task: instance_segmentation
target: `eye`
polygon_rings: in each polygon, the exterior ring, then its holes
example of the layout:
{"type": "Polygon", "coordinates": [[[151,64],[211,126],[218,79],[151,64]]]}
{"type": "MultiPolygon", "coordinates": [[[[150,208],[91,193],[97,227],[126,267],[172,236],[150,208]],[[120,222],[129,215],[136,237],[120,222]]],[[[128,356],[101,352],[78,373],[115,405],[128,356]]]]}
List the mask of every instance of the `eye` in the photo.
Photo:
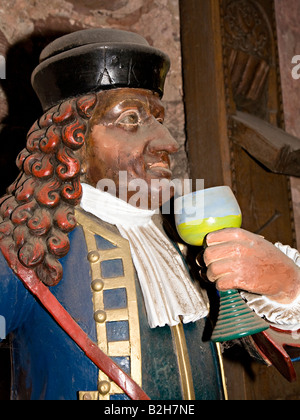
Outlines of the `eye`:
{"type": "Polygon", "coordinates": [[[127,126],[131,127],[136,126],[140,123],[140,117],[138,112],[134,110],[130,110],[121,114],[119,118],[117,119],[116,124],[116,125],[127,126]]]}

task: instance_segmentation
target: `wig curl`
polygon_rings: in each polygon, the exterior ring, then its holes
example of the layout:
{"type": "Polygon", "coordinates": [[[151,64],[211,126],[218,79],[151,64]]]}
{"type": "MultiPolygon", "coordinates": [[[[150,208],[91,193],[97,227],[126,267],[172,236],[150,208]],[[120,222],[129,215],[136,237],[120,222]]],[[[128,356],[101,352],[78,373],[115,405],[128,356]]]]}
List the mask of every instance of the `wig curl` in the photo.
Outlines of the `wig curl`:
{"type": "Polygon", "coordinates": [[[81,163],[75,152],[82,148],[85,143],[88,127],[88,122],[98,101],[95,93],[81,97],[68,100],[50,109],[34,124],[28,134],[26,148],[22,150],[17,159],[17,165],[20,171],[18,178],[7,190],[7,194],[0,199],[0,240],[6,247],[13,247],[19,261],[26,267],[34,270],[42,282],[48,286],[54,286],[61,280],[63,272],[62,267],[58,259],[64,257],[68,252],[70,247],[68,233],[75,228],[76,224],[74,213],[74,207],[80,203],[82,192],[80,181],[81,169],[81,163]]]}

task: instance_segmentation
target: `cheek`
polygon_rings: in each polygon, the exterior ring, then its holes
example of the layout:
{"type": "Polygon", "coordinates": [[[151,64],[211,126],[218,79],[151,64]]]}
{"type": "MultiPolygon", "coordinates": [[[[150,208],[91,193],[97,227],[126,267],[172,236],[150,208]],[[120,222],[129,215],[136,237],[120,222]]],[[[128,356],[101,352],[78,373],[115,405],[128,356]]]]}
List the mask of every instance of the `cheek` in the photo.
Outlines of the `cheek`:
{"type": "Polygon", "coordinates": [[[109,136],[106,132],[105,127],[101,127],[97,126],[93,131],[90,139],[89,146],[91,154],[97,160],[101,162],[110,163],[116,159],[118,155],[118,145],[113,137],[109,136]]]}
{"type": "Polygon", "coordinates": [[[128,134],[120,129],[102,126],[95,126],[90,137],[89,145],[95,160],[103,163],[106,167],[111,169],[114,172],[121,170],[127,170],[130,172],[132,168],[137,167],[142,165],[142,156],[143,150],[141,142],[135,141],[134,135],[132,133],[128,134]]]}

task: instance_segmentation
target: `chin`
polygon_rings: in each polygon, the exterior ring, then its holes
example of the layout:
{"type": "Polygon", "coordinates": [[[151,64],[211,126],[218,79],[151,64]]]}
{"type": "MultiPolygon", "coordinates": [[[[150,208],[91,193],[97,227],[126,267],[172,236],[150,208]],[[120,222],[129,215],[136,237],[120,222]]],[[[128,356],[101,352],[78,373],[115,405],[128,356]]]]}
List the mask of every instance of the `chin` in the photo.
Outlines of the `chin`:
{"type": "Polygon", "coordinates": [[[151,190],[151,196],[149,199],[149,210],[151,207],[151,210],[156,210],[160,208],[165,205],[169,205],[170,200],[172,199],[174,195],[174,191],[172,187],[171,189],[160,189],[159,191],[155,190],[156,191],[151,190]]]}

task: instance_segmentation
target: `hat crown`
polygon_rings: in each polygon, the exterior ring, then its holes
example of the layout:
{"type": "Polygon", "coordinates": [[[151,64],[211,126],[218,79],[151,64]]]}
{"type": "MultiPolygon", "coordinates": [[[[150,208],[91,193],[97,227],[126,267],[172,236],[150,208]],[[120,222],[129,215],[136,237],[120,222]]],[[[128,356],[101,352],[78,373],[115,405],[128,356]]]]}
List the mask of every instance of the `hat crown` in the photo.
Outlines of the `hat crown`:
{"type": "Polygon", "coordinates": [[[141,36],[135,33],[122,30],[106,28],[96,28],[92,29],[89,29],[77,31],[63,36],[55,40],[43,49],[40,56],[40,63],[58,54],[80,47],[93,44],[108,46],[112,44],[133,44],[149,46],[149,43],[141,36]]]}
{"type": "Polygon", "coordinates": [[[138,34],[126,31],[104,28],[98,28],[78,31],[59,38],[47,46],[40,55],[40,63],[32,74],[32,85],[45,111],[67,99],[103,90],[127,87],[151,90],[163,97],[164,84],[170,65],[169,57],[161,51],[150,46],[146,40],[138,34]]]}

